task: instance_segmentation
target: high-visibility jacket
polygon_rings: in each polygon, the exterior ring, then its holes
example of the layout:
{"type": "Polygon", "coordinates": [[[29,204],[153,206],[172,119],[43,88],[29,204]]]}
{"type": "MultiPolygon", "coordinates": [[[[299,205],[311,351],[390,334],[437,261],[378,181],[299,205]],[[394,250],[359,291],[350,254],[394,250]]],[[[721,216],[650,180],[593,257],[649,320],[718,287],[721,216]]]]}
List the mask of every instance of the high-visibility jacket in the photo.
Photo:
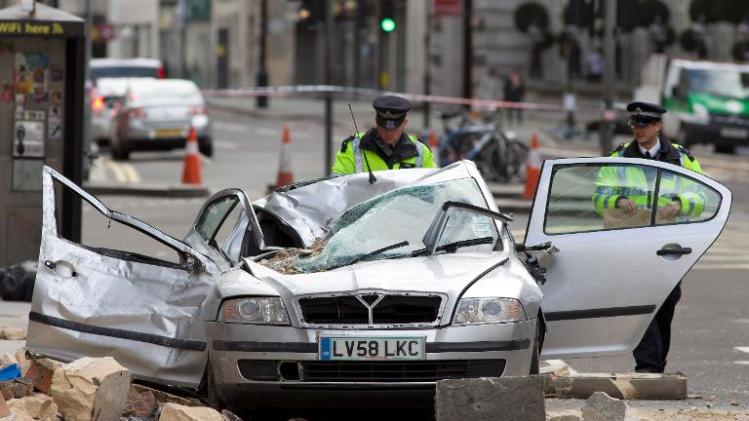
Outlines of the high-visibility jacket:
{"type": "MultiPolygon", "coordinates": [[[[681,206],[680,217],[699,216],[703,211],[706,199],[704,193],[698,184],[680,175],[670,172],[662,172],[657,201],[653,199],[655,184],[655,170],[650,177],[654,179],[648,180],[648,175],[641,167],[628,165],[626,166],[605,166],[599,171],[596,181],[596,190],[593,197],[596,212],[601,216],[606,209],[616,208],[617,199],[626,198],[635,202],[637,208],[650,209],[655,202],[658,208],[663,208],[673,201],[679,200],[681,206]]],[[[700,174],[704,173],[699,163],[684,147],[661,140],[661,148],[655,159],[675,164],[700,174]]],[[[642,157],[635,141],[630,144],[623,144],[612,152],[609,156],[616,157],[642,157]]]]}
{"type": "Polygon", "coordinates": [[[337,154],[331,173],[342,175],[366,172],[370,168],[374,171],[409,168],[436,168],[432,152],[429,147],[420,141],[414,136],[404,134],[397,144],[393,148],[394,155],[389,159],[381,152],[376,144],[376,130],[373,129],[367,132],[359,132],[344,140],[341,148],[337,154]]]}

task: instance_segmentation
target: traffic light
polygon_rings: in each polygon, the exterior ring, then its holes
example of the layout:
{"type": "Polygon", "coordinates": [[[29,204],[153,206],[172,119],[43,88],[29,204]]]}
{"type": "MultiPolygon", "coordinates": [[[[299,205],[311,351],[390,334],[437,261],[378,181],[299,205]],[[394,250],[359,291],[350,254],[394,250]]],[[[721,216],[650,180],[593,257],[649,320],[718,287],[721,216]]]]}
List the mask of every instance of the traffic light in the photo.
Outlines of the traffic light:
{"type": "Polygon", "coordinates": [[[394,5],[392,0],[384,0],[381,2],[380,13],[380,18],[379,22],[381,30],[386,33],[393,32],[397,26],[395,18],[395,10],[394,5]]]}

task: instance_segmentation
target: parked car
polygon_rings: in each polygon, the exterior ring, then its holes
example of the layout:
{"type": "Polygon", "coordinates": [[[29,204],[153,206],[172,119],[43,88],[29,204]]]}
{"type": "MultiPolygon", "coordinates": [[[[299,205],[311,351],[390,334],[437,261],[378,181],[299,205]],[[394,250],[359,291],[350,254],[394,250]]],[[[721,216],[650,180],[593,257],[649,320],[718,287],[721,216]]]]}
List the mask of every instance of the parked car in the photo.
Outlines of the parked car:
{"type": "Polygon", "coordinates": [[[96,84],[99,78],[125,78],[137,77],[165,78],[165,73],[164,68],[160,60],[147,58],[115,59],[105,58],[93,59],[90,62],[90,74],[92,82],[96,84]]]}
{"type": "Polygon", "coordinates": [[[109,144],[109,138],[112,131],[112,126],[113,118],[121,104],[124,101],[128,87],[132,83],[136,83],[142,78],[110,78],[106,77],[97,79],[96,88],[92,91],[91,110],[91,132],[92,140],[98,144],[109,144]]]}
{"type": "Polygon", "coordinates": [[[206,113],[204,97],[193,81],[173,79],[139,79],[137,83],[130,84],[126,95],[115,114],[110,136],[112,154],[115,159],[128,159],[130,152],[134,150],[165,150],[184,147],[191,127],[195,129],[198,139],[199,151],[206,156],[213,156],[213,144],[210,121],[206,113]]]}
{"type": "Polygon", "coordinates": [[[43,234],[26,344],[28,350],[66,361],[85,356],[113,356],[141,380],[198,389],[212,405],[233,408],[298,405],[357,405],[378,401],[388,405],[431,405],[435,382],[440,379],[524,375],[538,371],[538,358],[583,357],[628,353],[633,349],[668,294],[712,244],[726,224],[732,201],[731,191],[709,178],[660,161],[622,158],[583,158],[545,161],[523,244],[516,244],[508,228],[511,218],[501,213],[474,163],[464,160],[441,169],[414,169],[378,172],[374,185],[366,173],[321,179],[290,186],[251,203],[239,188],[220,191],[205,202],[184,240],[178,240],[132,216],[116,212],[50,168],[44,168],[43,234]],[[676,186],[704,199],[700,209],[668,221],[656,216],[657,208],[640,209],[645,215],[630,225],[607,226],[591,199],[597,191],[597,174],[604,166],[624,169],[634,165],[653,175],[652,190],[658,194],[660,179],[677,178],[676,186]],[[89,247],[60,238],[56,226],[56,183],[74,192],[111,222],[144,234],[180,256],[176,262],[163,260],[155,254],[89,247]],[[554,250],[545,278],[532,275],[523,256],[530,249],[554,250]]]}

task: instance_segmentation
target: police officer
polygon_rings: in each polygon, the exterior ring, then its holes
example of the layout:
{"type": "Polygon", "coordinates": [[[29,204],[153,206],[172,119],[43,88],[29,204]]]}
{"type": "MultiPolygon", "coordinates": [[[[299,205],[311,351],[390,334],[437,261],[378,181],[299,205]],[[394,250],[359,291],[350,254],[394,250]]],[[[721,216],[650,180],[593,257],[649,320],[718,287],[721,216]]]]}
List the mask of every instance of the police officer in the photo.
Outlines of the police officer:
{"type": "MultiPolygon", "coordinates": [[[[626,107],[630,115],[628,123],[634,133],[635,141],[621,145],[612,152],[610,156],[619,157],[652,159],[677,165],[701,174],[702,170],[697,160],[683,146],[669,142],[660,134],[662,127],[661,117],[667,111],[659,105],[642,102],[632,102],[626,107]]],[[[605,209],[617,208],[631,214],[642,208],[649,208],[653,200],[650,193],[653,189],[654,180],[638,167],[605,167],[599,173],[596,192],[593,198],[597,213],[602,213],[605,209]]],[[[675,307],[681,296],[680,282],[669,295],[647,329],[642,339],[633,352],[637,372],[664,372],[670,344],[671,326],[675,307]]],[[[704,207],[706,197],[697,189],[691,189],[687,181],[675,182],[673,177],[662,177],[659,196],[655,203],[658,209],[658,217],[668,219],[685,218],[699,215],[704,207]]]]}
{"type": "Polygon", "coordinates": [[[373,105],[376,112],[376,127],[366,132],[360,132],[345,139],[337,156],[331,172],[341,175],[358,173],[366,171],[375,171],[408,168],[436,168],[432,152],[429,147],[414,136],[405,134],[404,130],[408,122],[407,114],[411,107],[410,102],[403,98],[391,95],[385,95],[374,100],[373,105]]]}

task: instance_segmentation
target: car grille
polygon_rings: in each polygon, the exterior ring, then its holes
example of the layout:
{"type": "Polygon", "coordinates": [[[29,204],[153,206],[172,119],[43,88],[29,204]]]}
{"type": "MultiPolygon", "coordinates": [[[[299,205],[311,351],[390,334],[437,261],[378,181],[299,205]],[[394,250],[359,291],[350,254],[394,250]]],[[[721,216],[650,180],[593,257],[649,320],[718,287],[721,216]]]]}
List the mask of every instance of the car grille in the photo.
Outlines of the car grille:
{"type": "MultiPolygon", "coordinates": [[[[301,298],[299,301],[304,321],[309,324],[399,324],[432,323],[438,319],[442,298],[437,296],[386,295],[372,308],[371,321],[368,307],[355,296],[347,296],[301,298]]],[[[374,304],[381,295],[372,294],[359,296],[369,304],[374,304]]]]}
{"type": "Polygon", "coordinates": [[[498,377],[504,372],[505,360],[445,360],[441,361],[380,362],[322,362],[312,361],[300,363],[304,382],[431,382],[443,379],[487,377],[498,377]]]}

